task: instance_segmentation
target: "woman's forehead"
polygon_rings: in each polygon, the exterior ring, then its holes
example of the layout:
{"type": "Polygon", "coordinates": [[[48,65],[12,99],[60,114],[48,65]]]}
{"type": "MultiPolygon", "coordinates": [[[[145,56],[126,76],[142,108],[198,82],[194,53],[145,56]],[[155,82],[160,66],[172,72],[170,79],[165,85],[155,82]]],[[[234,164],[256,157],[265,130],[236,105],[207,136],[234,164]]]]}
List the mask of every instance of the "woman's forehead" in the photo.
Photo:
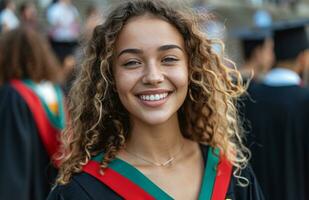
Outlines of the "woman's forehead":
{"type": "Polygon", "coordinates": [[[164,20],[153,16],[146,15],[144,16],[134,17],[129,20],[128,21],[120,32],[116,42],[116,49],[120,50],[121,48],[130,47],[144,47],[144,48],[164,45],[167,44],[175,44],[184,47],[184,41],[183,37],[176,27],[164,20]]]}

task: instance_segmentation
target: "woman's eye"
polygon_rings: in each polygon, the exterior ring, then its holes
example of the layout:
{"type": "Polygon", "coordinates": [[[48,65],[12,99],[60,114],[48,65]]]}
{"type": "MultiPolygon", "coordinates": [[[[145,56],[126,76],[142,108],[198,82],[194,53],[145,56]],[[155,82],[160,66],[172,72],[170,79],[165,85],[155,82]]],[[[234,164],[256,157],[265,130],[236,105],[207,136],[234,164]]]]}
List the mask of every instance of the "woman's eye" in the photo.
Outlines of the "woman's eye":
{"type": "Polygon", "coordinates": [[[129,61],[123,64],[123,66],[129,67],[132,66],[136,66],[141,64],[141,62],[137,61],[133,60],[135,61],[129,61]]]}
{"type": "Polygon", "coordinates": [[[180,60],[174,57],[166,57],[161,61],[164,63],[173,63],[178,61],[180,60]]]}

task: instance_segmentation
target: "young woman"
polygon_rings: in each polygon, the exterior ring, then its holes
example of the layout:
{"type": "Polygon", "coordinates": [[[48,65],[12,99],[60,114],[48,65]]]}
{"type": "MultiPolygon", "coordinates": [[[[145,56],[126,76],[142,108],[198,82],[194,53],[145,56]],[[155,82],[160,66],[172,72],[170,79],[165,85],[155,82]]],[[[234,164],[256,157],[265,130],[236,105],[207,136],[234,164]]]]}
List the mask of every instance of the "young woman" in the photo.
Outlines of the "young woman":
{"type": "Polygon", "coordinates": [[[243,91],[239,81],[235,85],[231,81],[231,76],[238,80],[240,76],[236,70],[227,68],[219,56],[214,53],[211,47],[212,42],[200,32],[197,25],[193,19],[169,7],[161,1],[139,0],[124,3],[111,12],[104,24],[97,26],[88,47],[84,65],[71,91],[70,108],[71,123],[63,136],[62,162],[57,184],[50,194],[48,200],[73,199],[226,199],[264,199],[251,169],[247,166],[247,150],[243,145],[237,122],[234,101],[243,91]]]}

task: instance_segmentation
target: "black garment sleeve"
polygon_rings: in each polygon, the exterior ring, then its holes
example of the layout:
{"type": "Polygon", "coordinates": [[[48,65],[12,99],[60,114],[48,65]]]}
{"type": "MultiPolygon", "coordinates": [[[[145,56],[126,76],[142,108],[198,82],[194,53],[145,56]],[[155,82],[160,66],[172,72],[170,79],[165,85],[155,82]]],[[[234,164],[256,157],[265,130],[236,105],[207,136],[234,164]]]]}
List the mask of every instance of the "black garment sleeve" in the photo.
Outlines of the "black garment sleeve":
{"type": "Polygon", "coordinates": [[[76,174],[74,175],[69,183],[65,185],[57,185],[50,193],[47,199],[48,200],[122,200],[122,197],[121,197],[112,190],[90,175],[83,172],[82,173],[76,174]]]}
{"type": "Polygon", "coordinates": [[[71,181],[71,182],[66,185],[56,186],[54,187],[47,198],[47,200],[93,200],[85,190],[74,180],[71,181]]]}
{"type": "Polygon", "coordinates": [[[241,183],[246,183],[245,180],[240,180],[233,175],[232,176],[229,188],[227,195],[227,198],[229,198],[233,200],[265,200],[263,193],[259,184],[252,169],[250,165],[249,164],[246,168],[241,171],[241,177],[245,178],[248,182],[248,185],[244,186],[240,185],[239,181],[241,181],[241,183]]]}
{"type": "Polygon", "coordinates": [[[0,199],[19,199],[28,200],[30,189],[28,184],[31,174],[29,168],[31,167],[29,162],[31,155],[31,137],[29,137],[29,132],[37,132],[34,121],[32,119],[32,115],[26,104],[16,91],[12,88],[8,86],[0,87],[0,130],[1,134],[0,147],[0,156],[2,161],[0,167],[0,199]]]}

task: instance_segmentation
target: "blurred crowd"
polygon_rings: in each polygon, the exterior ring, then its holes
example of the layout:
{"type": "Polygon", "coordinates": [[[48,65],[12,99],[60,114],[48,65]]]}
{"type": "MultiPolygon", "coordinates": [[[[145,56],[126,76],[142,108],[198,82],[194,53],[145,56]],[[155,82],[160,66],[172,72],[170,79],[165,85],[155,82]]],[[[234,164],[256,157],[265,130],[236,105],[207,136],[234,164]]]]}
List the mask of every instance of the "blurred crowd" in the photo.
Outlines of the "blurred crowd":
{"type": "MultiPolygon", "coordinates": [[[[0,167],[0,199],[44,199],[48,193],[56,175],[57,163],[49,164],[58,146],[55,134],[59,134],[65,127],[67,114],[65,112],[65,98],[74,79],[74,74],[78,72],[83,56],[82,44],[88,41],[92,34],[93,29],[104,20],[96,5],[89,6],[85,14],[86,18],[82,21],[80,13],[70,0],[58,0],[49,5],[44,13],[48,26],[43,28],[39,23],[36,5],[28,0],[16,6],[13,0],[2,0],[0,14],[0,129],[2,138],[0,144],[0,156],[3,161],[0,167]]],[[[234,32],[230,31],[224,35],[213,31],[223,32],[223,25],[215,18],[211,18],[201,24],[211,40],[235,37],[240,44],[243,62],[236,64],[248,89],[246,94],[239,102],[239,113],[244,125],[246,142],[252,153],[250,161],[266,197],[271,200],[294,199],[302,200],[309,199],[309,97],[308,81],[309,71],[309,44],[308,33],[309,19],[304,19],[266,23],[257,21],[262,24],[234,32]]],[[[214,42],[214,51],[221,52],[223,47],[214,42]]]]}
{"type": "Polygon", "coordinates": [[[1,0],[0,25],[0,29],[2,34],[10,31],[19,27],[26,27],[35,30],[44,37],[46,37],[50,46],[60,63],[62,72],[61,71],[62,79],[60,81],[67,93],[67,82],[72,79],[71,75],[74,67],[81,55],[81,50],[80,46],[91,37],[91,34],[94,27],[103,21],[103,17],[102,13],[99,13],[98,7],[94,4],[89,4],[84,14],[85,18],[82,22],[80,13],[70,0],[57,0],[52,2],[45,10],[43,15],[45,19],[43,20],[39,18],[37,5],[32,1],[25,1],[17,5],[14,0],[1,0]],[[42,21],[47,23],[47,25],[42,26],[42,21]]]}

